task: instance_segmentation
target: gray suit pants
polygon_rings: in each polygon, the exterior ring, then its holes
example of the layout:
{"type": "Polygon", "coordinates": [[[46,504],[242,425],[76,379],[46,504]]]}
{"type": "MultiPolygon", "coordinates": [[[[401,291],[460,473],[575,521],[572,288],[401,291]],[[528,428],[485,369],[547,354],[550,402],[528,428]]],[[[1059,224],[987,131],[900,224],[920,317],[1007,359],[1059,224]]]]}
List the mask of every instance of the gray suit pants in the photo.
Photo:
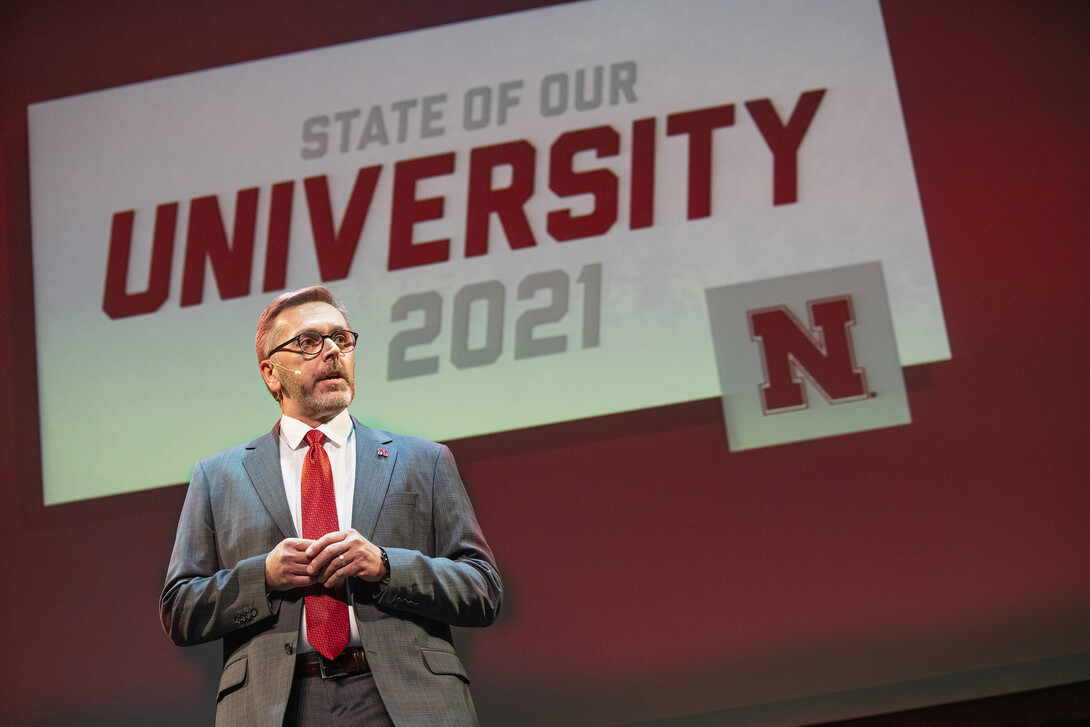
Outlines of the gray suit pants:
{"type": "Polygon", "coordinates": [[[371,671],[340,678],[324,679],[319,676],[303,676],[297,673],[292,684],[291,692],[284,719],[284,727],[394,727],[392,722],[382,702],[371,671]]]}

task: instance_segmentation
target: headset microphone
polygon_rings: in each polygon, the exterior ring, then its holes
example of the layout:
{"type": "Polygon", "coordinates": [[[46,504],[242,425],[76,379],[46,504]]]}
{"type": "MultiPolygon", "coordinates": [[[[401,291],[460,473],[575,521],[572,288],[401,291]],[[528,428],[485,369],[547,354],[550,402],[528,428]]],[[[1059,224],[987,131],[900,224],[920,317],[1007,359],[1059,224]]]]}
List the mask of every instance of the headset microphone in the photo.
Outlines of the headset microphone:
{"type": "Polygon", "coordinates": [[[274,366],[285,370],[291,373],[298,375],[302,373],[300,370],[293,370],[276,363],[269,360],[270,363],[274,366]]]}

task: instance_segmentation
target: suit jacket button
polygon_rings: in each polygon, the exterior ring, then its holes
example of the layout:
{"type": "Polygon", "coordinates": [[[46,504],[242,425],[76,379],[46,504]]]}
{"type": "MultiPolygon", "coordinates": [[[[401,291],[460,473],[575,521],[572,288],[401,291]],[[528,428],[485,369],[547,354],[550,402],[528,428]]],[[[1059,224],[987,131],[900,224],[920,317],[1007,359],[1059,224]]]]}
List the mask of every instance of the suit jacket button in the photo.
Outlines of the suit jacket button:
{"type": "Polygon", "coordinates": [[[284,647],[286,654],[291,655],[293,654],[293,645],[290,643],[286,643],[285,642],[284,647]]]}

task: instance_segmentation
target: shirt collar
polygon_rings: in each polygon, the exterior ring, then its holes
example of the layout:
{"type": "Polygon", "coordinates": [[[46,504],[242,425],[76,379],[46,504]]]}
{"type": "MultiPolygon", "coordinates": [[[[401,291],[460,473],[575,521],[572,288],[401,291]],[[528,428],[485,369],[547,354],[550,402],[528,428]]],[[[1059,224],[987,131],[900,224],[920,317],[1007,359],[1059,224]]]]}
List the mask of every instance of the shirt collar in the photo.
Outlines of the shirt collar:
{"type": "MultiPolygon", "coordinates": [[[[317,428],[338,448],[344,447],[352,430],[352,423],[351,418],[346,409],[332,419],[317,428]]],[[[280,421],[280,435],[290,448],[294,450],[305,444],[305,435],[313,428],[301,421],[283,414],[280,421]]]]}

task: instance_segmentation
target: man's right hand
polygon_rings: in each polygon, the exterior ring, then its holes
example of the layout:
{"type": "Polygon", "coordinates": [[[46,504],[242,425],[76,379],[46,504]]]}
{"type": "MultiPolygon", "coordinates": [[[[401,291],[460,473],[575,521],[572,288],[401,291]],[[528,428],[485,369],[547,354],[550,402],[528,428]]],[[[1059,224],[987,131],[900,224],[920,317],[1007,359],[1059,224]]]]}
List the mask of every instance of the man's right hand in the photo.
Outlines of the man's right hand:
{"type": "Polygon", "coordinates": [[[311,561],[306,555],[306,550],[314,541],[306,539],[288,538],[279,543],[265,558],[265,580],[267,589],[271,591],[283,591],[312,585],[317,582],[317,578],[307,573],[307,567],[311,561]]]}

